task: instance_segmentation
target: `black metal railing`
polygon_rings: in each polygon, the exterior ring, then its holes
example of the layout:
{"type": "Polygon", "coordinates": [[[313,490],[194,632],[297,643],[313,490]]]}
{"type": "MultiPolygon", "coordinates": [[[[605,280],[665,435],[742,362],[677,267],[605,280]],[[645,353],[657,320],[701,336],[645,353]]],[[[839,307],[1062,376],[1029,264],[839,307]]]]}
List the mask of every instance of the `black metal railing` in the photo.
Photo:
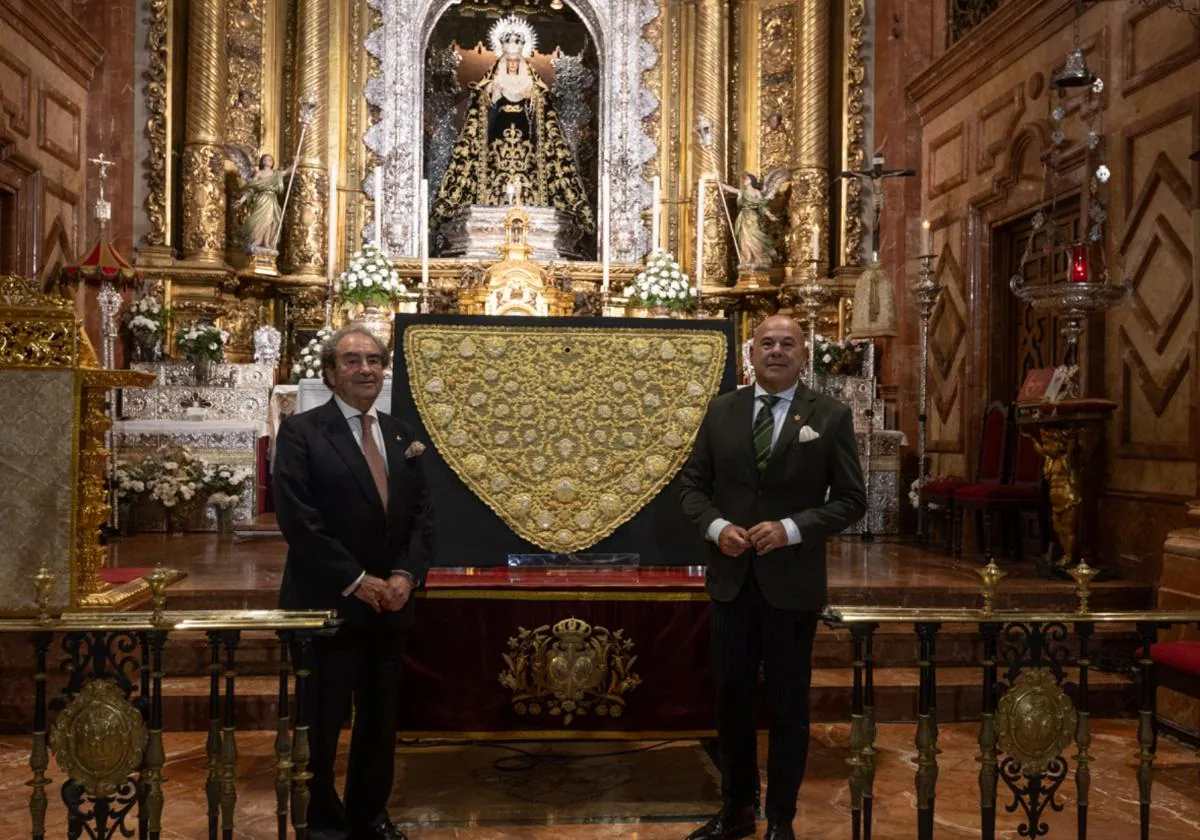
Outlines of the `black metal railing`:
{"type": "Polygon", "coordinates": [[[0,619],[0,633],[27,634],[34,654],[34,698],[29,807],[33,840],[44,840],[50,803],[47,793],[51,755],[69,776],[60,788],[69,836],[104,839],[133,836],[158,840],[164,831],[163,651],[175,638],[203,633],[207,639],[209,658],[209,722],[205,787],[209,840],[232,840],[236,829],[237,779],[237,653],[244,631],[273,631],[278,638],[278,700],[275,743],[275,791],[278,838],[288,838],[289,826],[299,840],[307,837],[309,758],[307,713],[310,647],[313,636],[335,630],[333,613],[262,610],[232,611],[163,611],[160,600],[154,611],[110,614],[80,613],[24,619],[0,619]],[[48,688],[55,667],[66,680],[52,695],[48,688]],[[57,662],[51,652],[56,645],[61,654],[57,662]],[[57,711],[51,726],[49,711],[57,711]]]}
{"type": "Polygon", "coordinates": [[[981,637],[980,681],[981,717],[978,736],[979,825],[982,839],[995,840],[998,792],[1002,783],[1011,798],[1005,810],[1020,813],[1019,836],[1033,838],[1048,836],[1047,811],[1064,809],[1058,793],[1074,767],[1077,838],[1086,840],[1091,776],[1091,645],[1098,627],[1134,629],[1137,697],[1137,767],[1140,837],[1150,837],[1152,780],[1156,750],[1155,675],[1150,650],[1161,628],[1200,623],[1200,612],[1145,611],[1071,612],[970,609],[835,607],[827,609],[825,623],[849,631],[853,648],[853,672],[849,772],[852,840],[871,840],[875,746],[873,638],[881,625],[912,625],[918,650],[919,681],[915,741],[916,836],[921,840],[933,840],[938,773],[937,640],[943,625],[975,625],[981,637]],[[1074,754],[1069,760],[1065,753],[1074,744],[1074,754]]]}

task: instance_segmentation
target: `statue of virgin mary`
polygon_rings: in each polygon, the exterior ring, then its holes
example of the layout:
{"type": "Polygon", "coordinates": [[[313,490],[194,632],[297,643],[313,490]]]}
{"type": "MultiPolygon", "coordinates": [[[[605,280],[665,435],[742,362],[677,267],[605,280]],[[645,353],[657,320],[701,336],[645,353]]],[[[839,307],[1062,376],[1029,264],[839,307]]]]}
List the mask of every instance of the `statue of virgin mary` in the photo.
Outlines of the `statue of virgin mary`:
{"type": "Polygon", "coordinates": [[[537,37],[529,23],[518,15],[501,18],[489,32],[490,47],[500,57],[480,81],[472,84],[466,117],[433,202],[432,215],[438,225],[471,205],[499,206],[509,204],[511,194],[521,195],[524,204],[554,207],[572,216],[581,231],[588,233],[595,231],[595,221],[573,153],[562,132],[551,91],[530,63],[537,37]]]}

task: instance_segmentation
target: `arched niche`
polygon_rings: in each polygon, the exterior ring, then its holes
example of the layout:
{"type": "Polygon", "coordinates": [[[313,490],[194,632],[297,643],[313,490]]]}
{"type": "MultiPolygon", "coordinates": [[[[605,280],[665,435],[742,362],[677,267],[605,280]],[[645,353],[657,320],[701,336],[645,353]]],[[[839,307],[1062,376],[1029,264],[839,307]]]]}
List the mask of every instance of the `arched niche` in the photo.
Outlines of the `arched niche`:
{"type": "MultiPolygon", "coordinates": [[[[617,262],[638,262],[648,249],[649,231],[641,216],[651,203],[651,185],[642,175],[643,165],[657,154],[657,145],[643,130],[643,120],[659,107],[659,101],[643,82],[643,74],[659,62],[656,48],[643,38],[643,28],[658,16],[656,0],[566,0],[588,27],[599,53],[600,75],[599,123],[601,136],[598,180],[610,182],[612,259],[617,262]]],[[[367,0],[380,13],[381,25],[368,35],[365,48],[379,60],[380,71],[366,83],[367,101],[379,109],[379,120],[365,133],[364,142],[382,161],[383,202],[382,209],[384,248],[392,257],[416,257],[419,253],[417,216],[422,168],[425,51],[437,21],[454,0],[367,0]]],[[[374,173],[369,174],[364,188],[374,193],[374,173]]]]}

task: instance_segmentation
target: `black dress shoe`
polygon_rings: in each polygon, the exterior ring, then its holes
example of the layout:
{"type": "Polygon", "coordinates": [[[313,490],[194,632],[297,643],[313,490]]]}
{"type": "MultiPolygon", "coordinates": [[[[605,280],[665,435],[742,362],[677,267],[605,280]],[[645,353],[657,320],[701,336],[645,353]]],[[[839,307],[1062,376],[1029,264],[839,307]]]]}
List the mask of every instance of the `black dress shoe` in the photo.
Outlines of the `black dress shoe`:
{"type": "Polygon", "coordinates": [[[763,840],[795,840],[795,835],[792,828],[792,820],[774,819],[769,818],[768,823],[767,830],[764,836],[763,840]]]}
{"type": "Polygon", "coordinates": [[[736,840],[754,835],[756,831],[754,809],[749,806],[739,808],[722,808],[720,812],[706,824],[689,835],[687,840],[736,840]]]}

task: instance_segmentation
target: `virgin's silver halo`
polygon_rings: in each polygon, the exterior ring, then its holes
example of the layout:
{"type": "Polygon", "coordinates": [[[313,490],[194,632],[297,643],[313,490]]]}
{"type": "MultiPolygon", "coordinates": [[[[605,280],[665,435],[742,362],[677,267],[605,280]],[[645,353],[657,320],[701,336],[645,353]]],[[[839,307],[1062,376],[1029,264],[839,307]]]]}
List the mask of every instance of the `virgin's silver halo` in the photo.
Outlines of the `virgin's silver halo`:
{"type": "Polygon", "coordinates": [[[515,15],[511,15],[500,18],[489,30],[489,44],[492,51],[497,55],[501,55],[503,50],[503,42],[508,35],[517,34],[522,38],[522,57],[530,59],[536,47],[537,36],[531,25],[525,19],[515,15]]]}

